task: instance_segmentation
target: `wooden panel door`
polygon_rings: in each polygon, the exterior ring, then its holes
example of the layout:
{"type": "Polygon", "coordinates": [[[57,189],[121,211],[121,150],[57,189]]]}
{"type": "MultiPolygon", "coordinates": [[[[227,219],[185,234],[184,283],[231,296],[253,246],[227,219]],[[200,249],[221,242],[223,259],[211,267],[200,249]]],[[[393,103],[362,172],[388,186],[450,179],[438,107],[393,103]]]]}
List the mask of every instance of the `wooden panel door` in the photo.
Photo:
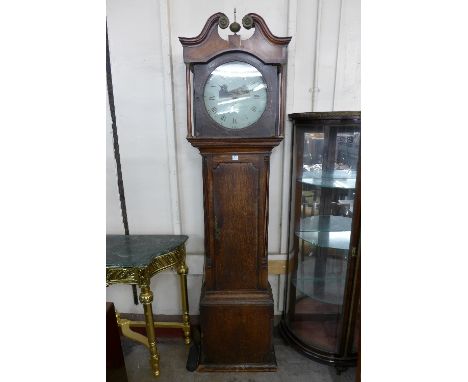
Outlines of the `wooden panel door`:
{"type": "Polygon", "coordinates": [[[264,215],[265,209],[265,196],[261,186],[265,174],[263,156],[249,154],[213,155],[211,164],[213,216],[214,224],[214,256],[215,290],[254,290],[259,288],[259,249],[264,249],[264,233],[262,227],[266,224],[264,215]]]}

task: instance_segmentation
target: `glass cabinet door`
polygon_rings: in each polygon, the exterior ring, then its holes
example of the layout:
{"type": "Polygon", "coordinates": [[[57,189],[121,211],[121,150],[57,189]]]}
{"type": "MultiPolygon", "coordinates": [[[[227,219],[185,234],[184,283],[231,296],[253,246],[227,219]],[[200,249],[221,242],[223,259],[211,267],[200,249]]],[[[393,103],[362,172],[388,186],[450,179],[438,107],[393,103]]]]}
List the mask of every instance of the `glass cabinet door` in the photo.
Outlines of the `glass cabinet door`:
{"type": "Polygon", "coordinates": [[[352,230],[355,213],[356,183],[359,162],[360,134],[360,124],[338,121],[334,125],[331,121],[327,123],[316,123],[306,127],[295,126],[295,168],[293,190],[295,190],[293,210],[294,216],[290,241],[292,248],[288,264],[288,283],[287,300],[283,321],[289,333],[293,335],[304,348],[312,353],[321,353],[324,359],[328,353],[336,357],[343,354],[344,337],[348,320],[346,316],[346,296],[349,291],[349,278],[350,258],[352,254],[352,230]]]}

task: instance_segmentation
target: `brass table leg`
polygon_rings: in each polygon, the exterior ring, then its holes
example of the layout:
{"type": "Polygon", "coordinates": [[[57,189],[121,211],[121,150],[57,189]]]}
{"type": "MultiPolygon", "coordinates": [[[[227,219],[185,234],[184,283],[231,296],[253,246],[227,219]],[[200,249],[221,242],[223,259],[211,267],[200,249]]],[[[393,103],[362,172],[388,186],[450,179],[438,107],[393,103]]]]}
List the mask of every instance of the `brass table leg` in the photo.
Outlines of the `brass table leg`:
{"type": "Polygon", "coordinates": [[[185,344],[190,344],[191,341],[190,328],[189,310],[187,288],[187,280],[188,266],[183,261],[178,268],[177,271],[179,275],[180,280],[182,307],[182,315],[184,338],[185,344]]]}
{"type": "Polygon", "coordinates": [[[152,308],[153,294],[148,285],[141,285],[141,291],[139,299],[143,306],[144,310],[149,352],[150,352],[150,363],[154,376],[158,377],[160,375],[159,364],[159,353],[157,348],[156,341],[154,326],[153,313],[152,308]]]}

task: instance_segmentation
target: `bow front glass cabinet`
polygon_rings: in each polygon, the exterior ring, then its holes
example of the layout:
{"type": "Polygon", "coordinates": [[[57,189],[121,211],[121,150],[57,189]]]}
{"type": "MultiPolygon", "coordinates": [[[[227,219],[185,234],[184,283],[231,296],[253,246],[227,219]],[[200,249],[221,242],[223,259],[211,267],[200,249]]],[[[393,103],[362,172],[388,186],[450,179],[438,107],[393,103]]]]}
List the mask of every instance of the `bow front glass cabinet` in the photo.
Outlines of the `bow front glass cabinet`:
{"type": "Polygon", "coordinates": [[[357,319],[360,302],[360,177],[359,173],[360,157],[360,112],[321,112],[317,113],[299,113],[288,115],[293,122],[293,147],[290,234],[285,306],[280,328],[282,335],[293,345],[306,356],[336,367],[340,371],[356,363],[360,324],[357,319]]]}

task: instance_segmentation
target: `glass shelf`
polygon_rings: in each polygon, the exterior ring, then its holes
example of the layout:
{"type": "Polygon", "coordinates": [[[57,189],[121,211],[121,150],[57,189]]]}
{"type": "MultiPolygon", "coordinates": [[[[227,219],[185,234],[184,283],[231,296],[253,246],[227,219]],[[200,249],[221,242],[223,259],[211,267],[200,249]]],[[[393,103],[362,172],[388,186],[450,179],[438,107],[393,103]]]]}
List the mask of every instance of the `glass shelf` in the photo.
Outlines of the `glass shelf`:
{"type": "Polygon", "coordinates": [[[299,182],[309,185],[326,188],[354,189],[355,189],[356,178],[339,178],[341,179],[333,178],[319,178],[307,177],[303,177],[296,180],[299,182]]]}
{"type": "Polygon", "coordinates": [[[320,233],[318,232],[300,231],[295,233],[299,238],[308,242],[314,245],[324,248],[329,248],[345,250],[349,250],[350,237],[351,231],[330,232],[326,232],[320,233]]]}
{"type": "Polygon", "coordinates": [[[300,224],[298,232],[336,232],[351,231],[351,227],[352,219],[350,218],[339,216],[320,215],[318,216],[313,216],[300,219],[300,224]]]}
{"type": "Polygon", "coordinates": [[[311,178],[318,179],[322,178],[327,179],[356,179],[357,171],[350,169],[341,169],[343,170],[337,169],[328,171],[320,169],[316,170],[312,169],[313,170],[308,170],[309,166],[303,166],[305,167],[301,177],[306,178],[311,178]]]}

